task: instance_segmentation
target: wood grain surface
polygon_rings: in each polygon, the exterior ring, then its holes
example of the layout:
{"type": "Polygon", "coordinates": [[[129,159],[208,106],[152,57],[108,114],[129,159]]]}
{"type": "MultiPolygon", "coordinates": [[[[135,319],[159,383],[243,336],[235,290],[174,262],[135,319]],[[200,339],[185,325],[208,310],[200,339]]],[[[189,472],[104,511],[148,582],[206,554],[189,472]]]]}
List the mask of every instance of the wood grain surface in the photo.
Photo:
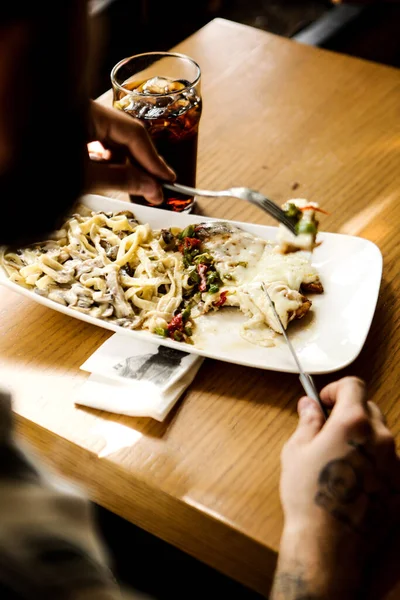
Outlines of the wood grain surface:
{"type": "MultiPolygon", "coordinates": [[[[75,389],[83,383],[87,375],[78,368],[111,333],[50,310],[3,288],[0,294],[0,382],[12,390],[19,432],[47,462],[85,486],[94,501],[264,594],[268,592],[282,528],[282,516],[278,491],[281,447],[297,426],[296,403],[301,393],[298,377],[206,360],[190,388],[164,423],[125,417],[75,407],[71,399],[75,389]]],[[[349,372],[366,378],[371,393],[398,438],[400,431],[399,386],[400,382],[399,271],[400,259],[399,212],[400,190],[400,76],[397,70],[306,46],[243,25],[216,19],[175,48],[195,58],[201,66],[204,109],[200,128],[198,186],[219,189],[237,184],[259,189],[280,203],[291,197],[303,197],[320,202],[331,214],[323,219],[323,229],[364,237],[376,243],[383,253],[384,269],[379,300],[370,333],[358,359],[343,372],[316,378],[318,387],[349,372]]],[[[235,199],[215,200],[201,199],[197,210],[203,214],[263,224],[274,224],[260,209],[235,199]]],[[[110,103],[109,93],[100,101],[110,103]]]]}

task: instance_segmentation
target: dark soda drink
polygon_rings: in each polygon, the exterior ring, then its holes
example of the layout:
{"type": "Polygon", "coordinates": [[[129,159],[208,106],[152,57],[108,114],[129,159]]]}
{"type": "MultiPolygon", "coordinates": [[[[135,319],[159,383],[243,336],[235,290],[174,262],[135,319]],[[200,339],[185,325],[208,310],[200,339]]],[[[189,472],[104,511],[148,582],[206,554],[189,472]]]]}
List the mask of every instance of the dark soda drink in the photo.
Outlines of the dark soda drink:
{"type": "MultiPolygon", "coordinates": [[[[114,91],[114,107],[128,114],[141,120],[145,125],[159,153],[177,174],[177,182],[193,187],[196,185],[196,174],[199,124],[202,110],[202,101],[198,90],[191,86],[190,82],[184,79],[175,80],[164,76],[127,82],[114,91]]],[[[161,208],[179,212],[192,210],[194,197],[168,190],[164,190],[165,201],[161,208]]],[[[131,201],[142,204],[149,205],[143,197],[131,196],[131,201]]]]}

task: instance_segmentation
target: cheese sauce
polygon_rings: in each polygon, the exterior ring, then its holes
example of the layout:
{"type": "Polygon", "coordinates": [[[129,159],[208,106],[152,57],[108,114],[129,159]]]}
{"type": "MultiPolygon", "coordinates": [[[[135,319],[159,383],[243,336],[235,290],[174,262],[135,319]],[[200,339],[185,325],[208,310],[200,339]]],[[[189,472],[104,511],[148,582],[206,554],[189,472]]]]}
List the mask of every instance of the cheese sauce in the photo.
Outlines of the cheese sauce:
{"type": "Polygon", "coordinates": [[[300,292],[301,284],[319,281],[318,273],[311,264],[306,254],[302,252],[282,254],[277,245],[252,235],[228,224],[220,225],[213,234],[211,226],[203,246],[212,256],[223,283],[220,292],[227,292],[226,306],[237,306],[248,318],[242,327],[242,336],[250,342],[265,346],[273,345],[274,332],[281,333],[280,327],[274,315],[268,299],[261,288],[261,282],[265,283],[272,300],[285,328],[307,302],[307,311],[311,303],[300,292]]]}

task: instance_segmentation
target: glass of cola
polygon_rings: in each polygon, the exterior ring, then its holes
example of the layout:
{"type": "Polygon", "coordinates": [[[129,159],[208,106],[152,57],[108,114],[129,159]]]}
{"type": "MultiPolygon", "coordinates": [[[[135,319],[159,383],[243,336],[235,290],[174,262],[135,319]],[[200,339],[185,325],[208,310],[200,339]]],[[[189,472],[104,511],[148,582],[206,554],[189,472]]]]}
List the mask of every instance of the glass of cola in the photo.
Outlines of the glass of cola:
{"type": "MultiPolygon", "coordinates": [[[[199,65],[191,58],[183,54],[168,52],[148,52],[125,58],[117,63],[111,71],[111,80],[113,91],[113,106],[142,121],[146,127],[159,153],[177,174],[177,182],[193,187],[196,185],[197,158],[199,126],[202,109],[202,101],[200,89],[201,73],[199,65]]],[[[165,201],[161,208],[179,212],[192,210],[195,199],[191,196],[164,190],[165,201]]],[[[131,196],[131,202],[149,205],[143,197],[131,196]]]]}

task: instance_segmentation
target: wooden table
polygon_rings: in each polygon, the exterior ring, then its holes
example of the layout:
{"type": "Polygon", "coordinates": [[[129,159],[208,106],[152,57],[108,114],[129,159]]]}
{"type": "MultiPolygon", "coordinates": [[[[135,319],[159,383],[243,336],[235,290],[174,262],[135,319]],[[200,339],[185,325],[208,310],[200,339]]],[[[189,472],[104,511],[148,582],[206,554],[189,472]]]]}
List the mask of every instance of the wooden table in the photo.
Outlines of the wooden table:
{"type": "MultiPolygon", "coordinates": [[[[72,393],[87,377],[78,368],[111,333],[55,312],[4,289],[0,297],[0,380],[14,392],[15,411],[20,432],[52,466],[83,484],[94,501],[258,591],[268,593],[283,522],[278,493],[281,447],[296,427],[296,402],[301,392],[297,377],[206,360],[192,385],[171,415],[162,424],[145,419],[127,418],[73,406],[72,393]]],[[[216,19],[175,48],[194,57],[202,67],[204,109],[200,133],[198,181],[199,186],[220,189],[235,183],[263,190],[278,202],[300,196],[321,202],[331,214],[322,220],[325,230],[367,237],[380,247],[385,261],[379,302],[369,336],[359,358],[345,371],[363,376],[397,437],[400,432],[400,412],[397,400],[400,377],[400,286],[398,274],[400,263],[399,211],[400,191],[400,141],[399,132],[400,76],[397,70],[301,45],[237,23],[216,19]]],[[[255,207],[233,199],[222,202],[201,200],[198,207],[203,214],[272,225],[265,214],[255,207]]],[[[318,385],[345,374],[317,378],[318,385]]]]}

